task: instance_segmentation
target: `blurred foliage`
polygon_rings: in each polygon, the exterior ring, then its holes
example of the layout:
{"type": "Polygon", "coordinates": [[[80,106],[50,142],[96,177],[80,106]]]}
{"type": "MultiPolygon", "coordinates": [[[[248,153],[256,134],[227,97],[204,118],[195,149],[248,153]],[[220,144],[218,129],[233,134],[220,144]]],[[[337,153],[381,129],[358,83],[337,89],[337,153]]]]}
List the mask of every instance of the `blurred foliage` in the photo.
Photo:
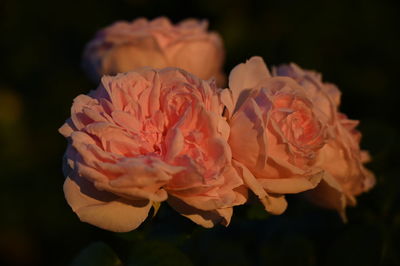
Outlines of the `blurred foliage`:
{"type": "Polygon", "coordinates": [[[75,258],[71,264],[71,266],[123,266],[120,260],[113,250],[109,246],[102,242],[96,242],[91,244],[80,252],[78,256],[75,258]]]}
{"type": "Polygon", "coordinates": [[[399,93],[398,70],[400,39],[397,23],[399,10],[395,1],[358,0],[354,1],[293,1],[228,1],[196,0],[188,2],[131,0],[105,1],[1,0],[0,5],[1,58],[0,63],[0,149],[1,172],[0,179],[0,265],[120,265],[121,260],[125,265],[385,265],[400,265],[400,186],[398,97],[399,93]],[[299,196],[289,197],[289,209],[282,216],[269,216],[257,205],[237,207],[230,226],[207,229],[198,227],[163,204],[155,217],[148,219],[138,231],[122,234],[110,233],[80,222],[64,200],[62,189],[61,159],[67,142],[56,132],[68,116],[73,97],[97,87],[85,77],[80,67],[82,49],[97,30],[117,20],[130,20],[140,16],[152,18],[165,14],[176,22],[187,17],[208,18],[211,28],[221,33],[227,49],[226,71],[253,55],[260,55],[271,65],[293,61],[306,68],[315,69],[324,74],[324,79],[337,84],[343,92],[341,109],[351,117],[361,120],[360,129],[363,133],[363,148],[370,150],[374,161],[368,166],[377,174],[378,182],[373,191],[359,197],[357,208],[348,208],[349,223],[343,225],[336,213],[311,206],[299,196]]]}

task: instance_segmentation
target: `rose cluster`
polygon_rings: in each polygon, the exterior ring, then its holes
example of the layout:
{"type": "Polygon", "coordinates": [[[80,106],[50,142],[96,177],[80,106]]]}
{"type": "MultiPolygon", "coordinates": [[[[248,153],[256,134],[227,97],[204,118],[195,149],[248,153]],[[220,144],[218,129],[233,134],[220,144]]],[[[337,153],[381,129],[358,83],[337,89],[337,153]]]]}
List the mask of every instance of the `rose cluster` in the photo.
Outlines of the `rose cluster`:
{"type": "Polygon", "coordinates": [[[182,215],[205,227],[212,227],[217,224],[228,225],[233,213],[233,207],[247,203],[250,193],[255,194],[268,212],[279,215],[288,207],[284,195],[302,192],[313,203],[336,210],[345,218],[345,206],[356,204],[356,196],[370,189],[375,183],[374,175],[363,166],[369,159],[368,153],[360,149],[361,134],[355,129],[359,121],[351,120],[338,110],[341,94],[335,85],[324,82],[320,74],[303,69],[294,64],[283,65],[269,69],[261,57],[252,57],[247,62],[237,65],[230,73],[227,88],[221,86],[224,82],[222,71],[224,55],[221,39],[217,34],[208,32],[206,22],[187,20],[175,25],[164,17],[150,21],[141,18],[132,22],[118,22],[100,31],[88,45],[84,53],[84,67],[95,80],[103,75],[97,89],[75,98],[71,110],[71,116],[58,131],[69,140],[64,159],[64,193],[69,204],[81,220],[107,230],[123,232],[135,229],[147,218],[152,207],[156,210],[164,201],[182,215]]]}

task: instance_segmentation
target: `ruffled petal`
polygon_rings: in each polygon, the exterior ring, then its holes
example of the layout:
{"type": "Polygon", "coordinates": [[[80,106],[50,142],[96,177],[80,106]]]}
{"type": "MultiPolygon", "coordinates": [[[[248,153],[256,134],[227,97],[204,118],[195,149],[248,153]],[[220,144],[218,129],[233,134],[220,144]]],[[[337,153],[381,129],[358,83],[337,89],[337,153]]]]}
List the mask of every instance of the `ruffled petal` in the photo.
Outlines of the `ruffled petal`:
{"type": "Polygon", "coordinates": [[[287,203],[283,195],[275,194],[268,194],[264,189],[262,185],[247,168],[247,167],[237,161],[233,160],[233,165],[236,167],[243,178],[244,183],[253,191],[255,195],[257,195],[267,211],[273,214],[279,215],[285,211],[287,207],[287,203]]]}

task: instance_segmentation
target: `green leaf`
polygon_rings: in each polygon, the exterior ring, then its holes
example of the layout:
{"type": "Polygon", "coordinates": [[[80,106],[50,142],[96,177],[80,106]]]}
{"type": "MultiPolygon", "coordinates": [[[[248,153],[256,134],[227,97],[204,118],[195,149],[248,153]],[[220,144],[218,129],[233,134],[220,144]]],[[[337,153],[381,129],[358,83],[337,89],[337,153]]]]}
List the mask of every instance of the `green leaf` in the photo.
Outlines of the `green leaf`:
{"type": "Polygon", "coordinates": [[[122,264],[120,260],[113,250],[106,244],[102,242],[96,242],[91,244],[80,252],[70,265],[73,266],[121,266],[122,264]]]}

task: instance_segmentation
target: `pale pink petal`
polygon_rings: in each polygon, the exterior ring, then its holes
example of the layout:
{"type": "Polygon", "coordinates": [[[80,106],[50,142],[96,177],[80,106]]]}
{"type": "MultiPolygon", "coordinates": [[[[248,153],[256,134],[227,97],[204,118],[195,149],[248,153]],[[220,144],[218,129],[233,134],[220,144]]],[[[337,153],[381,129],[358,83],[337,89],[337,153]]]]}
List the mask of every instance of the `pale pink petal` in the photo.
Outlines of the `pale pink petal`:
{"type": "Polygon", "coordinates": [[[272,214],[276,215],[280,215],[281,214],[286,210],[288,205],[284,195],[279,195],[281,194],[276,195],[272,194],[268,194],[268,197],[261,199],[261,201],[265,208],[265,210],[272,214]]]}
{"type": "Polygon", "coordinates": [[[168,162],[172,162],[175,158],[175,157],[181,153],[183,148],[184,148],[184,137],[180,129],[178,128],[174,128],[170,130],[169,130],[166,136],[165,142],[168,148],[169,148],[166,155],[165,156],[165,160],[168,162]]]}
{"type": "Polygon", "coordinates": [[[242,179],[237,172],[232,166],[226,166],[219,180],[212,181],[203,185],[199,184],[195,187],[183,189],[176,189],[166,188],[172,196],[173,195],[192,207],[202,210],[212,210],[240,205],[245,203],[247,199],[247,189],[242,185],[244,184],[242,179]]]}
{"type": "Polygon", "coordinates": [[[88,124],[92,122],[92,120],[85,115],[83,113],[83,109],[88,106],[89,106],[97,101],[96,100],[86,95],[78,95],[74,100],[73,104],[71,108],[71,119],[76,129],[80,130],[86,126],[88,124]]]}
{"type": "Polygon", "coordinates": [[[258,181],[260,182],[267,192],[271,193],[284,194],[292,194],[301,192],[315,188],[319,183],[324,175],[324,171],[322,171],[306,176],[297,176],[299,177],[294,176],[290,178],[279,178],[273,179],[269,178],[259,178],[258,181]]]}
{"type": "Polygon", "coordinates": [[[220,98],[222,103],[223,103],[227,110],[226,111],[226,115],[224,112],[224,116],[225,114],[227,118],[229,118],[233,115],[234,107],[235,109],[235,104],[233,100],[232,91],[229,89],[223,89],[220,93],[220,98]]]}
{"type": "Polygon", "coordinates": [[[88,180],[95,184],[100,183],[108,184],[109,180],[109,176],[108,176],[100,171],[102,170],[91,167],[84,163],[77,161],[76,160],[75,165],[77,173],[81,176],[83,176],[88,180]]]}
{"type": "Polygon", "coordinates": [[[218,133],[221,135],[224,140],[228,140],[228,139],[230,135],[230,127],[226,120],[222,119],[218,119],[217,126],[218,133]]]}
{"type": "Polygon", "coordinates": [[[362,150],[360,151],[361,163],[367,163],[371,162],[372,159],[368,151],[364,150],[362,150]]]}
{"type": "Polygon", "coordinates": [[[151,38],[141,39],[136,41],[134,45],[128,43],[124,45],[121,45],[112,49],[103,56],[102,61],[102,74],[114,74],[131,71],[144,66],[151,66],[155,68],[161,68],[169,66],[169,64],[159,47],[157,43],[154,39],[150,37],[151,38]]]}
{"type": "MultiPolygon", "coordinates": [[[[248,197],[249,190],[247,186],[243,183],[243,185],[239,186],[234,189],[236,197],[233,203],[233,206],[236,206],[245,204],[247,202],[249,195],[248,197]]],[[[241,181],[243,182],[243,180],[241,181]]]]}
{"type": "Polygon", "coordinates": [[[59,133],[63,135],[65,137],[69,137],[73,133],[75,129],[74,128],[73,123],[71,119],[68,119],[63,125],[63,126],[58,129],[59,133]]]}
{"type": "Polygon", "coordinates": [[[65,196],[70,206],[79,217],[81,221],[86,222],[104,229],[116,232],[127,232],[136,229],[147,217],[152,204],[148,201],[135,201],[129,202],[125,200],[116,198],[114,195],[107,193],[97,191],[90,187],[90,183],[82,181],[78,185],[76,181],[74,181],[67,177],[64,184],[64,190],[65,196]],[[89,187],[87,191],[83,190],[81,186],[89,187]],[[88,192],[96,194],[93,198],[88,192]]]}
{"type": "Polygon", "coordinates": [[[257,112],[253,112],[254,117],[249,117],[249,115],[243,112],[239,112],[234,115],[230,122],[231,129],[230,132],[229,143],[232,150],[233,157],[246,165],[256,166],[259,160],[265,153],[265,145],[260,145],[264,137],[264,131],[261,126],[258,128],[254,126],[254,121],[262,124],[262,118],[257,112]]]}
{"type": "Polygon", "coordinates": [[[264,60],[261,57],[255,56],[248,60],[244,63],[237,65],[231,72],[229,76],[229,87],[232,91],[233,99],[236,106],[241,104],[237,102],[241,94],[247,89],[254,88],[258,85],[260,81],[270,78],[270,74],[265,64],[264,60]]]}
{"type": "MultiPolygon", "coordinates": [[[[215,62],[222,62],[223,52],[222,54],[219,47],[223,45],[216,44],[215,42],[210,42],[210,39],[205,39],[202,41],[193,42],[191,41],[181,43],[179,49],[175,51],[171,51],[171,49],[166,49],[166,54],[170,55],[169,60],[170,62],[174,62],[172,66],[179,67],[188,71],[195,74],[202,79],[208,79],[217,73],[221,67],[221,65],[215,62]]],[[[172,48],[172,46],[168,48],[172,48]]]]}
{"type": "Polygon", "coordinates": [[[368,191],[373,187],[375,186],[376,182],[376,178],[373,172],[372,172],[364,167],[362,169],[362,174],[363,174],[365,178],[364,177],[363,183],[364,191],[368,191]]]}
{"type": "Polygon", "coordinates": [[[263,187],[250,171],[242,164],[234,160],[233,159],[233,164],[240,172],[245,184],[256,194],[264,206],[267,211],[273,214],[279,215],[285,211],[287,207],[287,203],[283,195],[275,194],[269,194],[265,191],[263,187]]]}
{"type": "Polygon", "coordinates": [[[216,212],[224,219],[220,223],[226,227],[230,224],[231,218],[233,214],[233,208],[229,207],[231,208],[221,208],[216,210],[216,212]]]}
{"type": "Polygon", "coordinates": [[[141,130],[142,125],[138,118],[131,114],[121,111],[116,111],[112,112],[112,117],[116,123],[123,127],[124,127],[134,132],[139,132],[137,131],[141,130]]]}

